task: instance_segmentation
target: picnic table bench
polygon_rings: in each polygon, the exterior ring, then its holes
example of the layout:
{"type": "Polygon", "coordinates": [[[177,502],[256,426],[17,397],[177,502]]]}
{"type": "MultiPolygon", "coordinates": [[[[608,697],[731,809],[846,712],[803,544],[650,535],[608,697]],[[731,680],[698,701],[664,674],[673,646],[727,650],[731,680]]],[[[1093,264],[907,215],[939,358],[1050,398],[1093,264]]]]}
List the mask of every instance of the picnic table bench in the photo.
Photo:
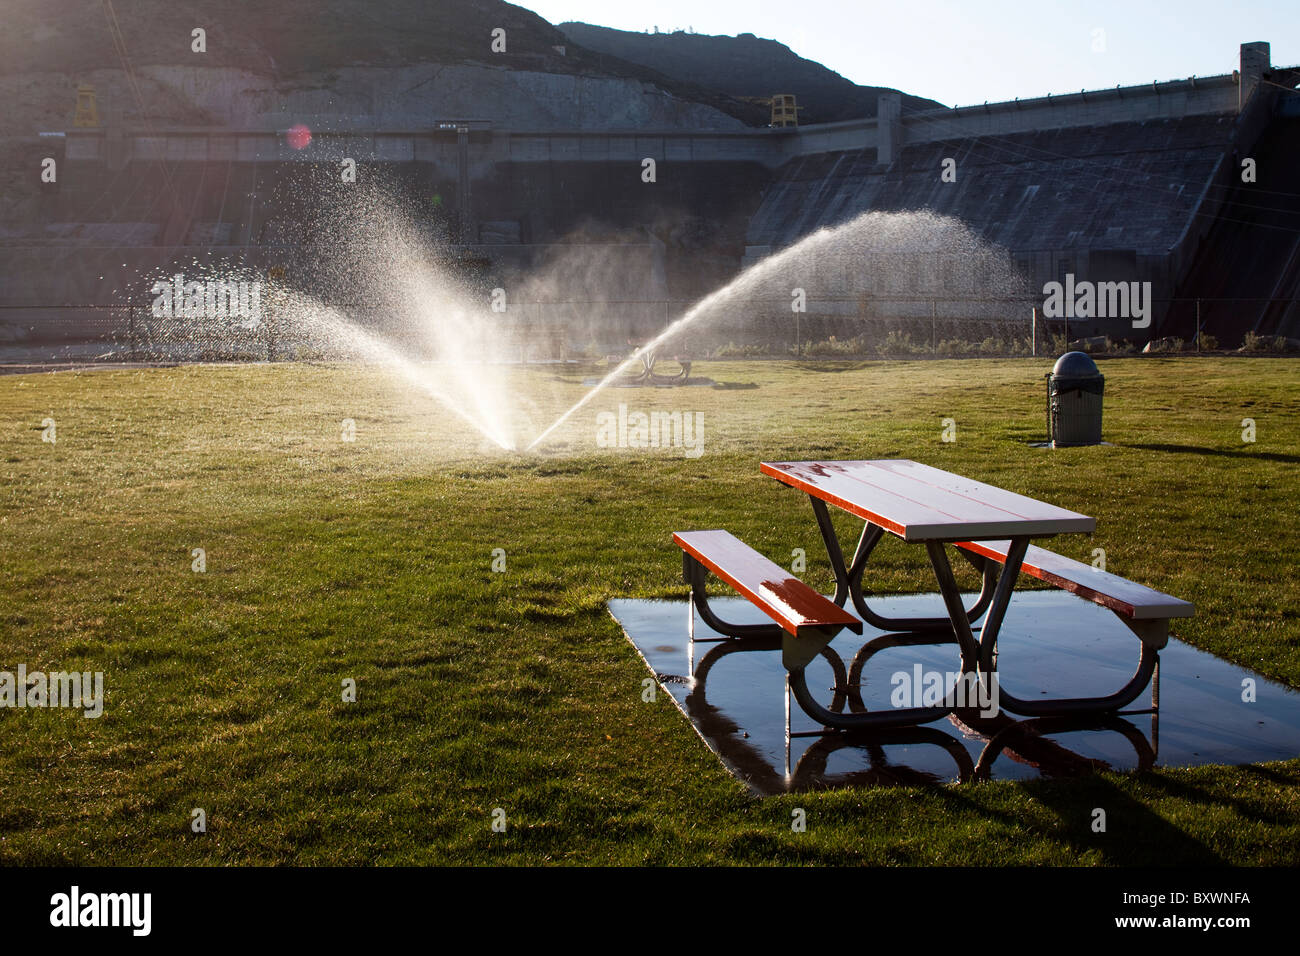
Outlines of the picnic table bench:
{"type": "Polygon", "coordinates": [[[1095,530],[1094,518],[909,460],[761,463],[762,473],[808,494],[835,578],[835,594],[828,599],[724,530],[677,532],[673,539],[683,551],[685,581],[690,585],[690,639],[693,647],[695,613],[724,639],[780,638],[791,691],[805,712],[825,726],[848,730],[915,725],[939,719],[957,710],[956,687],[940,705],[842,714],[823,707],[809,692],[803,670],[843,629],[862,634],[862,621],[888,633],[949,635],[959,646],[962,677],[978,678],[1004,709],[1033,717],[1110,714],[1132,702],[1150,683],[1167,640],[1169,619],[1193,615],[1192,604],[1031,544],[1031,539],[1095,530]],[[1112,610],[1141,640],[1141,654],[1134,676],[1115,693],[1099,697],[1026,700],[1006,692],[997,679],[997,638],[1019,576],[1023,572],[1112,610]],[[869,558],[885,535],[925,546],[947,616],[930,618],[891,618],[873,610],[863,592],[863,578],[869,558]],[[771,618],[772,624],[736,624],[720,619],[709,605],[704,583],[711,571],[771,618]],[[827,509],[830,504],[866,522],[852,558],[847,563],[827,509]],[[949,544],[981,573],[981,592],[967,609],[947,556],[949,544]],[[844,607],[851,599],[857,618],[844,607]],[[982,618],[977,637],[973,625],[982,618]]]}
{"type": "Polygon", "coordinates": [[[788,663],[801,660],[798,648],[806,648],[823,636],[827,641],[845,627],[861,635],[863,626],[859,619],[745,544],[724,529],[674,533],[674,542],[683,549],[685,577],[694,590],[702,590],[705,570],[711,571],[758,607],[774,621],[774,625],[736,625],[723,623],[715,617],[705,601],[699,603],[702,618],[714,629],[732,636],[774,636],[784,631],[803,642],[791,644],[784,657],[788,663]]]}

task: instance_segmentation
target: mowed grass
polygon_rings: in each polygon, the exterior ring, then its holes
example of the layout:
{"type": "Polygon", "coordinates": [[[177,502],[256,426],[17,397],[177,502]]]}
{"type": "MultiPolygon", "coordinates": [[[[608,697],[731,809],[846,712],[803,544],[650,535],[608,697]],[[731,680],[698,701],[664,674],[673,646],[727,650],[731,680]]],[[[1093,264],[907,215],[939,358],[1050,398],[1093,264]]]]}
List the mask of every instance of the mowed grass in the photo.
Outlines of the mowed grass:
{"type": "MultiPolygon", "coordinates": [[[[107,704],[99,720],[64,710],[0,710],[0,862],[13,864],[702,863],[789,864],[1294,864],[1300,861],[1300,763],[1167,770],[1056,781],[845,791],[756,800],[725,771],[666,697],[642,703],[644,666],[604,607],[610,597],[684,596],[672,530],[725,526],[780,562],[806,547],[812,584],[831,580],[806,498],[758,474],[760,459],[910,457],[1096,516],[1097,534],[1056,539],[1056,549],[1085,560],[1104,547],[1109,569],[1195,602],[1197,617],[1176,627],[1181,639],[1300,688],[1300,613],[1297,609],[1300,363],[1275,359],[1157,358],[1107,361],[1106,436],[1115,446],[1049,452],[1028,446],[1044,434],[1042,359],[811,364],[772,362],[696,365],[726,388],[610,389],[574,416],[545,448],[525,455],[492,448],[429,397],[381,369],[348,365],[206,366],[1,377],[0,669],[105,671],[107,704]],[[703,413],[704,455],[596,448],[595,415],[618,406],[703,413]],[[807,810],[807,833],[791,832],[793,808],[807,810]],[[941,442],[941,419],[956,421],[957,442],[941,442]],[[192,548],[206,549],[207,572],[192,572],[192,548]],[[1091,831],[1095,807],[1107,809],[1107,833],[1091,831]],[[41,442],[44,418],[55,418],[57,443],[41,442]],[[207,833],[191,832],[193,809],[206,811],[207,833]],[[1242,442],[1242,419],[1255,419],[1257,441],[1242,442]],[[344,680],[356,680],[358,702],[342,701],[344,680]],[[341,441],[343,419],[356,421],[356,441],[341,441]],[[506,811],[506,832],[492,831],[494,808],[506,811]],[[491,570],[496,548],[505,550],[506,572],[491,570]]],[[[583,394],[583,370],[510,371],[514,427],[538,430],[583,394]]],[[[921,550],[896,544],[881,550],[874,587],[886,591],[934,590],[921,550]]]]}

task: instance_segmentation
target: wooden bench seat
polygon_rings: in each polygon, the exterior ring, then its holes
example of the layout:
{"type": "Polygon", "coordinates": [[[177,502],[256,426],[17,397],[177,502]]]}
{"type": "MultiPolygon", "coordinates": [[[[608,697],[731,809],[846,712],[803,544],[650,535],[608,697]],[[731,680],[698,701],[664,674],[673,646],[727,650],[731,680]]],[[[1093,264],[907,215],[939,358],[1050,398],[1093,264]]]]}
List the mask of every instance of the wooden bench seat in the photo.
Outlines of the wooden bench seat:
{"type": "MultiPolygon", "coordinates": [[[[1084,563],[1030,544],[1020,570],[1025,573],[1112,610],[1145,642],[1160,650],[1167,643],[1169,619],[1192,617],[1195,609],[1192,604],[1084,563]]],[[[982,557],[1004,563],[1010,547],[1010,540],[957,542],[957,547],[982,557]]]]}
{"type": "Polygon", "coordinates": [[[729,585],[761,610],[785,631],[796,637],[844,628],[861,635],[863,626],[860,620],[725,530],[674,532],[673,540],[689,558],[697,562],[729,585]]]}

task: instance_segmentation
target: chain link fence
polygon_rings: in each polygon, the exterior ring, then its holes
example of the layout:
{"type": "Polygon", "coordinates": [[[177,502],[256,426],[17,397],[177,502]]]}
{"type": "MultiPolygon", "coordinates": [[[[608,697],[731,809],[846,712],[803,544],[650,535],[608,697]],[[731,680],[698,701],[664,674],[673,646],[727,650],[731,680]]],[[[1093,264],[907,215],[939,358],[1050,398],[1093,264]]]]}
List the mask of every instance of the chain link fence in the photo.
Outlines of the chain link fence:
{"type": "MultiPolygon", "coordinates": [[[[1142,350],[1150,335],[1109,320],[1110,331],[1098,331],[1098,319],[1043,318],[1039,297],[847,296],[809,300],[800,312],[789,299],[766,297],[730,301],[697,316],[660,342],[657,351],[699,358],[786,357],[815,358],[1057,354],[1071,344],[1089,351],[1121,353],[1142,350]]],[[[303,321],[294,304],[269,295],[259,317],[173,317],[154,315],[151,299],[107,304],[0,305],[0,364],[70,361],[131,362],[263,361],[366,358],[357,341],[379,340],[409,356],[432,360],[446,358],[409,316],[398,316],[382,306],[356,302],[315,304],[360,331],[358,337],[322,334],[320,324],[303,321]]],[[[512,300],[499,313],[487,302],[467,318],[473,329],[461,330],[456,358],[527,363],[601,359],[647,344],[691,310],[697,303],[667,299],[587,300],[512,300]]],[[[1164,299],[1165,313],[1175,306],[1193,317],[1296,307],[1292,299],[1164,299]]],[[[1150,351],[1212,351],[1240,346],[1208,333],[1199,318],[1184,335],[1157,336],[1150,351]]],[[[1251,351],[1300,351],[1300,340],[1248,331],[1245,344],[1251,351]]],[[[435,311],[425,322],[439,322],[435,311]]]]}

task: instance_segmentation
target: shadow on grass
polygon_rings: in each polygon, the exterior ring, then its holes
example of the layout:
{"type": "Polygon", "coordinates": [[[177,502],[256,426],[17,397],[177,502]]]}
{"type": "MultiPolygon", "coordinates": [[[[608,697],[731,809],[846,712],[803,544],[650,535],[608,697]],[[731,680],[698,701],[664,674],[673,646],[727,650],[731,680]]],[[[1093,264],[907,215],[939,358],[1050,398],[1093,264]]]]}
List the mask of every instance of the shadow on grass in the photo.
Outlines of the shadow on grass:
{"type": "Polygon", "coordinates": [[[1297,774],[1288,774],[1284,772],[1280,772],[1268,766],[1257,764],[1247,764],[1240,768],[1254,775],[1262,777],[1270,782],[1291,787],[1300,786],[1300,781],[1297,774]]]}
{"type": "MultiPolygon", "coordinates": [[[[1063,843],[1079,857],[1091,851],[1100,853],[1106,865],[1121,866],[1186,865],[1225,866],[1229,863],[1203,842],[1163,819],[1142,802],[1102,776],[1092,776],[1061,781],[1038,781],[1022,783],[1018,787],[1030,801],[1051,811],[1059,822],[1044,835],[1063,843]],[[1094,814],[1099,809],[1105,812],[1105,832],[1093,832],[1094,814]]],[[[944,798],[975,814],[1000,817],[1011,826],[1033,826],[1015,813],[991,810],[959,788],[950,787],[943,790],[944,798]]],[[[1150,779],[1145,774],[1128,779],[1147,783],[1150,779]]]]}
{"type": "MultiPolygon", "coordinates": [[[[1243,817],[1268,824],[1289,824],[1295,819],[1284,812],[1270,812],[1261,809],[1256,802],[1237,797],[1226,796],[1221,792],[1209,787],[1199,786],[1166,776],[1152,776],[1143,779],[1144,785],[1158,790],[1170,797],[1204,805],[1216,804],[1234,809],[1243,817]]],[[[1262,778],[1265,782],[1278,786],[1293,788],[1300,782],[1294,774],[1288,775],[1257,764],[1243,764],[1232,768],[1262,778]]]]}
{"type": "Polygon", "coordinates": [[[1220,456],[1225,457],[1258,459],[1286,463],[1300,463],[1300,456],[1268,452],[1254,452],[1168,444],[1124,444],[1125,448],[1174,453],[1220,456]]]}
{"type": "Polygon", "coordinates": [[[794,367],[802,371],[825,373],[836,373],[859,370],[870,367],[871,363],[867,361],[835,360],[828,360],[824,363],[820,363],[804,360],[792,363],[794,367]]]}

